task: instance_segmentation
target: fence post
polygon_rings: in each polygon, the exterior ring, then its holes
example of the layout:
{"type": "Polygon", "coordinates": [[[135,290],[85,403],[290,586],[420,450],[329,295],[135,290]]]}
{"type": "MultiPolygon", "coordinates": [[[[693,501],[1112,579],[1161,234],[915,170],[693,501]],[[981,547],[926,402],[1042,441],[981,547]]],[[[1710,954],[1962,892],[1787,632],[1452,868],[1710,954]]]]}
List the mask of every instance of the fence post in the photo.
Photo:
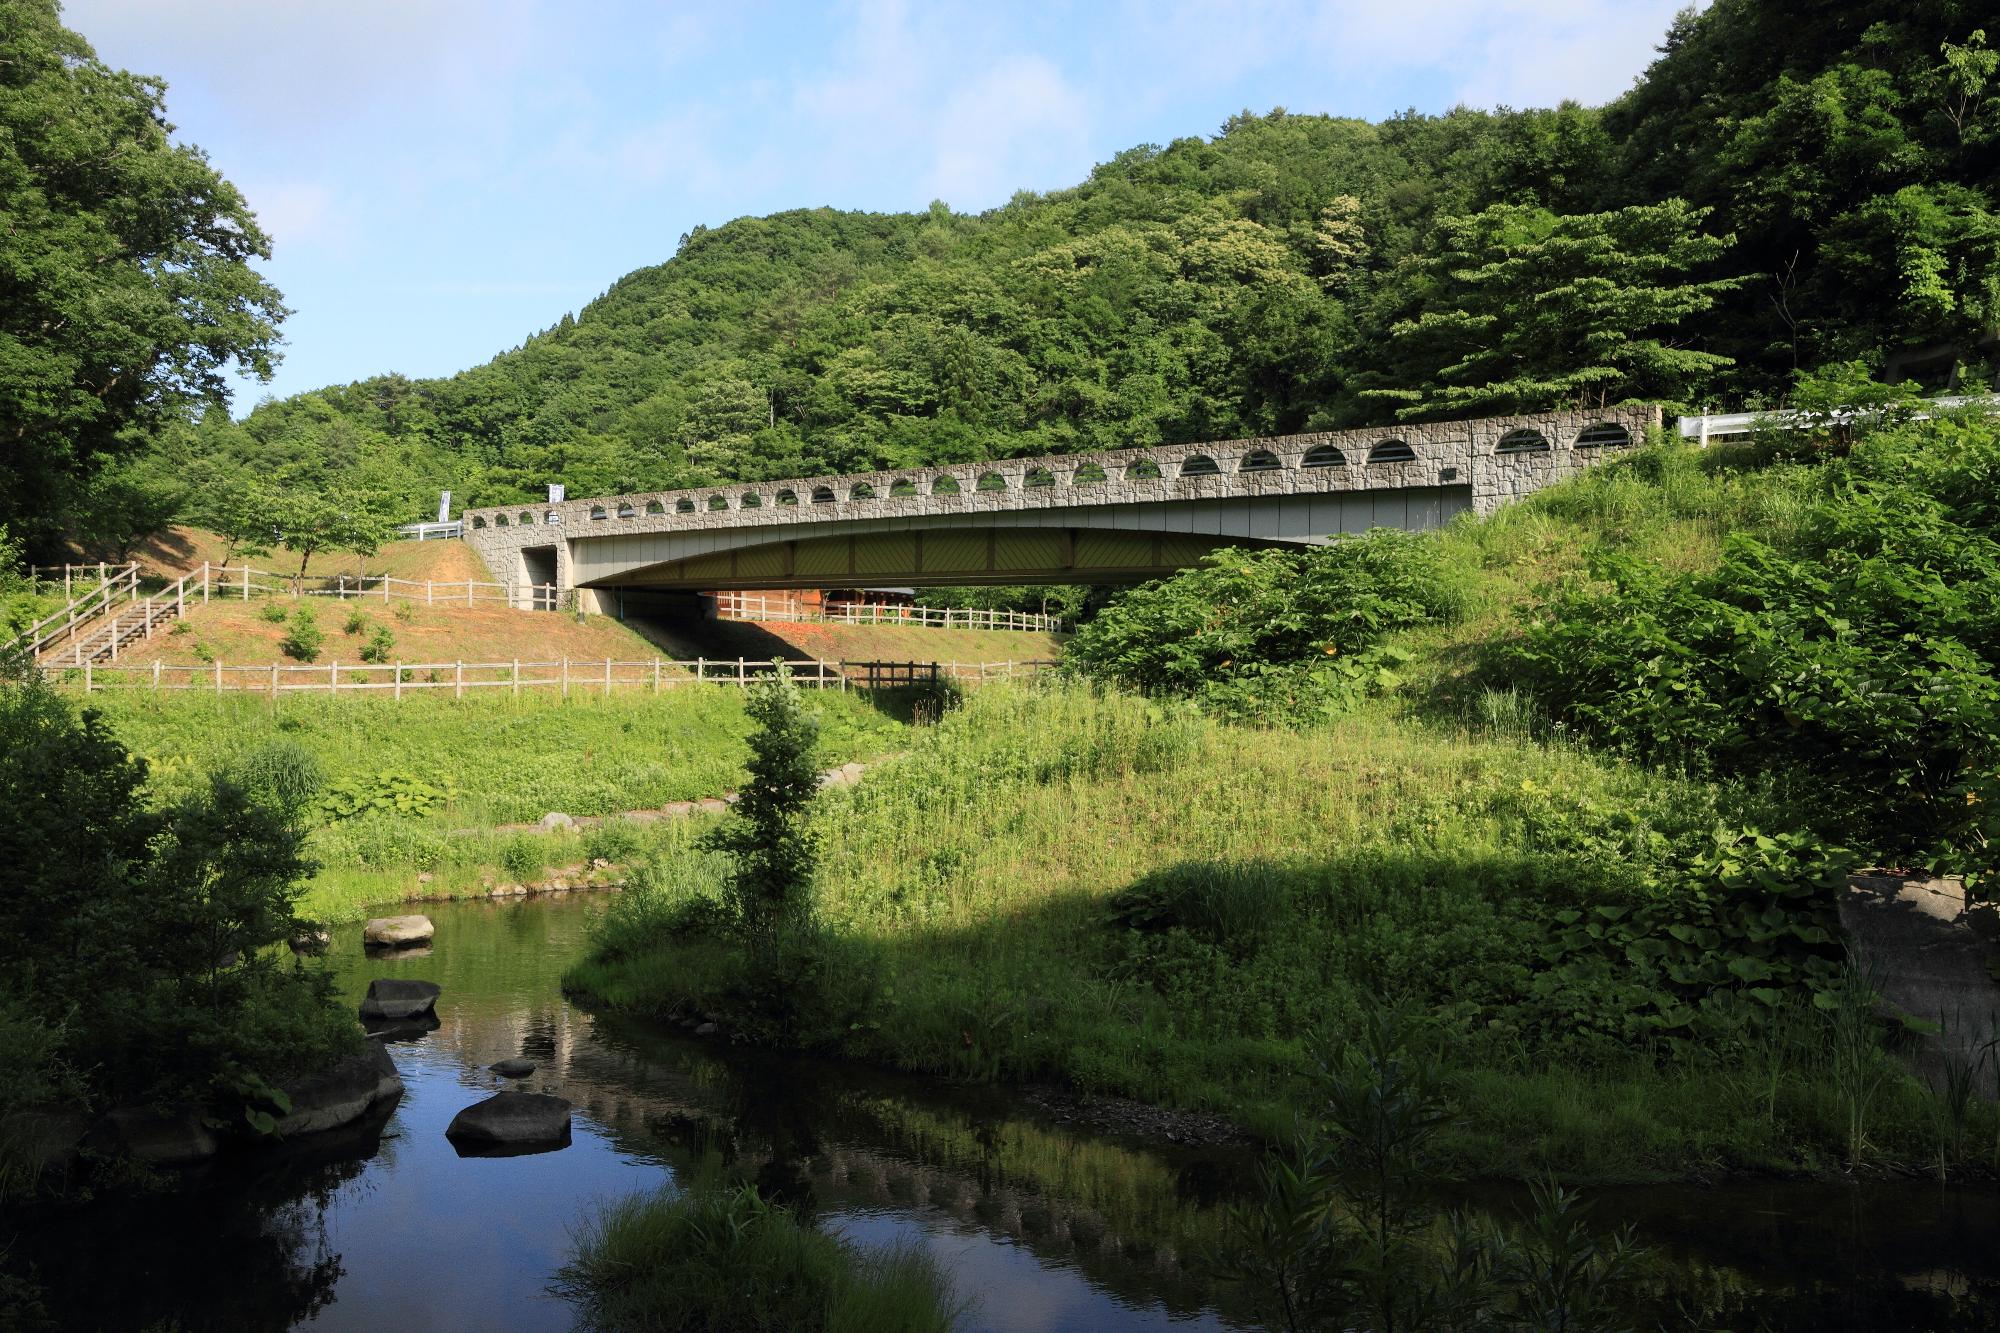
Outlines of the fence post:
{"type": "Polygon", "coordinates": [[[434,581],[426,579],[426,606],[434,605],[434,581]]]}
{"type": "Polygon", "coordinates": [[[400,658],[393,663],[393,699],[400,700],[402,696],[402,672],[400,658]]]}
{"type": "Polygon", "coordinates": [[[739,657],[738,662],[737,681],[740,687],[744,685],[747,679],[746,672],[746,658],[739,657]]]}
{"type": "Polygon", "coordinates": [[[464,686],[463,675],[464,660],[460,659],[455,661],[454,694],[454,699],[462,699],[464,686]]]}
{"type": "Polygon", "coordinates": [[[204,605],[210,601],[210,565],[208,561],[204,561],[203,567],[202,598],[204,605]]]}
{"type": "Polygon", "coordinates": [[[185,591],[186,579],[184,576],[176,585],[176,618],[182,618],[185,614],[185,591]]]}
{"type": "Polygon", "coordinates": [[[697,671],[696,676],[698,683],[704,680],[705,672],[705,658],[697,658],[697,671]]]}
{"type": "Polygon", "coordinates": [[[272,701],[275,707],[279,686],[279,666],[274,661],[270,670],[270,692],[272,701]]]}
{"type": "Polygon", "coordinates": [[[656,696],[660,690],[661,678],[661,660],[656,656],[653,660],[652,683],[652,691],[656,696]]]}
{"type": "Polygon", "coordinates": [[[66,602],[73,600],[71,588],[71,570],[69,565],[65,562],[64,569],[65,599],[66,602]]]}
{"type": "Polygon", "coordinates": [[[89,694],[93,688],[93,665],[92,661],[87,659],[84,664],[86,694],[89,694]]]}
{"type": "Polygon", "coordinates": [[[612,682],[612,659],[608,657],[605,659],[604,694],[607,698],[610,694],[612,682]]]}
{"type": "Polygon", "coordinates": [[[472,581],[468,579],[466,583],[466,604],[468,608],[472,607],[474,603],[473,598],[473,585],[472,581]]]}
{"type": "Polygon", "coordinates": [[[222,691],[223,666],[219,657],[214,664],[214,675],[215,689],[218,697],[222,691]]]}
{"type": "Polygon", "coordinates": [[[512,694],[518,698],[520,691],[520,661],[516,657],[512,662],[510,678],[511,682],[512,694]]]}
{"type": "Polygon", "coordinates": [[[153,665],[152,691],[157,694],[160,688],[161,670],[162,664],[157,659],[153,665]]]}
{"type": "Polygon", "coordinates": [[[566,655],[561,659],[561,691],[562,697],[567,698],[569,691],[569,664],[566,655]]]}
{"type": "Polygon", "coordinates": [[[242,568],[242,600],[247,602],[249,595],[249,579],[250,569],[246,561],[245,565],[242,568]]]}
{"type": "Polygon", "coordinates": [[[118,648],[118,629],[119,617],[114,616],[109,629],[110,659],[114,664],[117,660],[118,648]]]}
{"type": "Polygon", "coordinates": [[[392,581],[389,576],[383,575],[383,598],[385,606],[389,603],[391,596],[391,589],[392,581]]]}
{"type": "Polygon", "coordinates": [[[329,692],[337,696],[339,680],[338,675],[339,662],[335,660],[329,665],[329,692]]]}
{"type": "Polygon", "coordinates": [[[106,563],[101,560],[98,564],[99,581],[101,586],[107,580],[106,568],[106,563]]]}

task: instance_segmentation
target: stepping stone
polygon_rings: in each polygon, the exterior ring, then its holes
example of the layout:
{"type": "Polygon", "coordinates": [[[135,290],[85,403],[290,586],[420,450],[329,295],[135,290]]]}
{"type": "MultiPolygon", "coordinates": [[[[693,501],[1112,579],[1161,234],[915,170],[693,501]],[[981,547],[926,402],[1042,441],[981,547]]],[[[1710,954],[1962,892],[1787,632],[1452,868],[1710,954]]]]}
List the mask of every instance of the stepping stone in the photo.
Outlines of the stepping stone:
{"type": "Polygon", "coordinates": [[[371,981],[367,994],[359,1006],[361,1020],[377,1022],[398,1022],[433,1015],[441,989],[437,984],[426,981],[389,978],[379,978],[371,981]]]}
{"type": "Polygon", "coordinates": [[[537,1067],[535,1063],[524,1058],[515,1057],[501,1060],[488,1067],[492,1072],[505,1078],[523,1078],[533,1074],[537,1067]]]}
{"type": "Polygon", "coordinates": [[[558,1150],[569,1145],[571,1132],[571,1104],[567,1099],[549,1094],[503,1091],[460,1111],[447,1128],[446,1135],[461,1156],[509,1156],[558,1150]]]}
{"type": "Polygon", "coordinates": [[[429,943],[434,935],[434,926],[428,917],[414,914],[368,920],[364,925],[363,932],[364,945],[370,948],[396,949],[429,943]]]}

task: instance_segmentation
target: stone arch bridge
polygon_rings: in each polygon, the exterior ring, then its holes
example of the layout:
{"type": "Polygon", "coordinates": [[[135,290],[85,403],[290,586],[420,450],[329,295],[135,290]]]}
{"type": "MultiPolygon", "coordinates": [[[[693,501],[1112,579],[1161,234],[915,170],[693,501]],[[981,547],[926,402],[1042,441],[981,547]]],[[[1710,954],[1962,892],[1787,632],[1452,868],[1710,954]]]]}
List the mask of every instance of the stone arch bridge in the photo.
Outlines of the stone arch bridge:
{"type": "Polygon", "coordinates": [[[1661,419],[1658,406],[1642,405],[1590,412],[1567,412],[963,464],[472,509],[463,513],[464,537],[528,605],[531,585],[580,590],[586,608],[610,610],[623,589],[708,590],[897,585],[1138,582],[1188,567],[1217,546],[1315,544],[1378,526],[1426,531],[1467,510],[1482,514],[1642,441],[1661,419]]]}

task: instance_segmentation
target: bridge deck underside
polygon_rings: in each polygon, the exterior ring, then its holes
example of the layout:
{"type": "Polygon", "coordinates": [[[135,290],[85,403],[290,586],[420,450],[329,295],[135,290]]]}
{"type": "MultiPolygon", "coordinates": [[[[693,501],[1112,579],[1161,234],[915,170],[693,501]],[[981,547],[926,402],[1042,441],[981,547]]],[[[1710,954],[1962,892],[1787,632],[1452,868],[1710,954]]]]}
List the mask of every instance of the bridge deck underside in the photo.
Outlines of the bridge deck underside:
{"type": "Polygon", "coordinates": [[[585,586],[702,589],[808,588],[868,584],[917,586],[1040,583],[1129,583],[1160,577],[1188,567],[1219,546],[1297,545],[1381,525],[1417,530],[1438,527],[1471,504],[1465,488],[1431,488],[1340,497],[1275,497],[1267,504],[1236,502],[1240,522],[1218,521],[1223,505],[1203,511],[1202,531],[1174,530],[1176,515],[1162,510],[1154,527],[1133,511],[1097,514],[1051,511],[1032,523],[982,523],[974,517],[884,525],[841,524],[842,530],[807,536],[782,526],[730,532],[725,548],[646,562],[646,554],[668,554],[674,544],[638,536],[603,538],[601,549],[579,553],[579,573],[585,586]]]}

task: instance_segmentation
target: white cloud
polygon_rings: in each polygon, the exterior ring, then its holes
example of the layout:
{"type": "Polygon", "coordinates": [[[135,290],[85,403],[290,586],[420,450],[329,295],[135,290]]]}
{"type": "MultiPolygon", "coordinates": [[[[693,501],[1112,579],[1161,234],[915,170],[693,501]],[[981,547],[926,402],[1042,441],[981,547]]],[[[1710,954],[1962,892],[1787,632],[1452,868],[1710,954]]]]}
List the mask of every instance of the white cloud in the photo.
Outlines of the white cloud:
{"type": "Polygon", "coordinates": [[[1056,66],[1041,56],[1024,55],[1004,58],[950,94],[931,127],[932,141],[928,194],[977,209],[1003,200],[1025,184],[1073,180],[1090,166],[1092,116],[1085,95],[1070,84],[1056,66]]]}

